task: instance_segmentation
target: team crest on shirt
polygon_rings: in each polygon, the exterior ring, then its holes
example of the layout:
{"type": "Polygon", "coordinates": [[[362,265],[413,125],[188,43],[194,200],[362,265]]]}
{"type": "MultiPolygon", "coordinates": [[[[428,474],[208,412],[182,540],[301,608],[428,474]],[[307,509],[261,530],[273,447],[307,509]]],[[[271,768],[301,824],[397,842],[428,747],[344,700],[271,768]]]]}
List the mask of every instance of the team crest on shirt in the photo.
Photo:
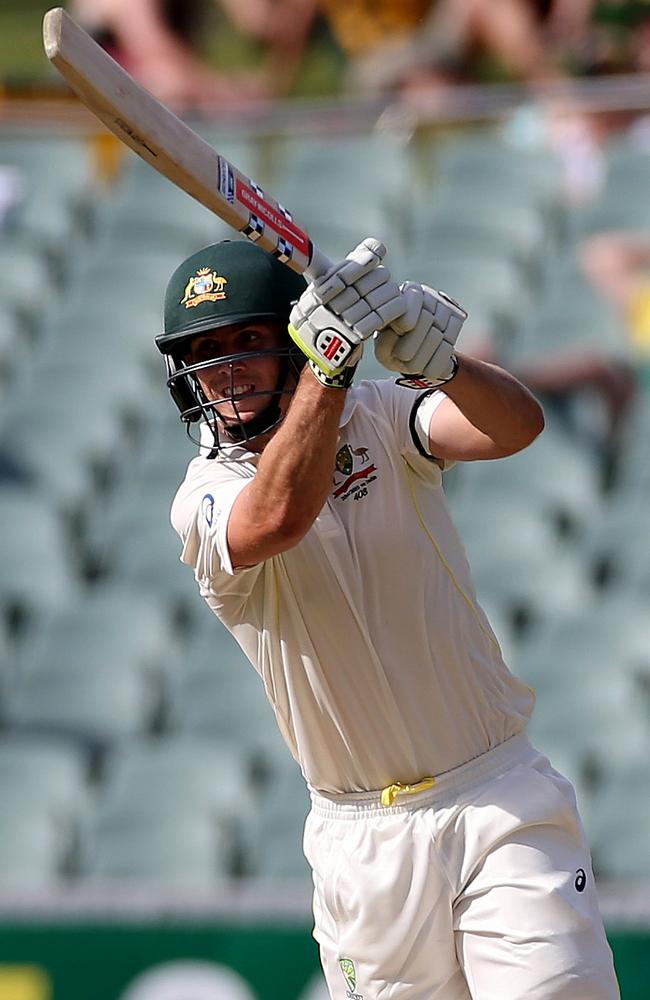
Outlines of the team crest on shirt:
{"type": "Polygon", "coordinates": [[[370,457],[367,447],[352,447],[346,443],[337,451],[333,481],[334,489],[332,495],[334,499],[344,501],[349,499],[360,500],[367,496],[369,485],[377,479],[377,469],[370,457]]]}
{"type": "Polygon", "coordinates": [[[206,301],[217,301],[227,298],[224,289],[228,279],[219,275],[208,267],[202,267],[188,280],[181,303],[188,309],[197,306],[206,301]]]}

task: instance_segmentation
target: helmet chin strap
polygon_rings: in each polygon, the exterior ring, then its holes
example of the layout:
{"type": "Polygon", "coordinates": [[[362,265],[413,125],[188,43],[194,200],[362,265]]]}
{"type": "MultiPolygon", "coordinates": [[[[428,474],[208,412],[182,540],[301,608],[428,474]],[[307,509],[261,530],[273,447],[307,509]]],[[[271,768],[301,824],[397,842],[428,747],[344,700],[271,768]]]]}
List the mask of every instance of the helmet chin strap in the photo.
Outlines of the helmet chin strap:
{"type": "MultiPolygon", "coordinates": [[[[232,425],[222,424],[225,434],[232,442],[237,443],[252,440],[273,429],[282,419],[280,404],[281,395],[285,387],[291,368],[291,362],[288,357],[280,376],[278,383],[273,391],[273,397],[269,404],[256,416],[246,422],[240,421],[232,425]]],[[[238,405],[233,403],[236,411],[238,405]]]]}
{"type": "Polygon", "coordinates": [[[278,402],[273,400],[262,412],[248,421],[227,425],[222,423],[224,433],[232,442],[237,443],[253,439],[272,429],[280,420],[282,416],[278,402]]]}

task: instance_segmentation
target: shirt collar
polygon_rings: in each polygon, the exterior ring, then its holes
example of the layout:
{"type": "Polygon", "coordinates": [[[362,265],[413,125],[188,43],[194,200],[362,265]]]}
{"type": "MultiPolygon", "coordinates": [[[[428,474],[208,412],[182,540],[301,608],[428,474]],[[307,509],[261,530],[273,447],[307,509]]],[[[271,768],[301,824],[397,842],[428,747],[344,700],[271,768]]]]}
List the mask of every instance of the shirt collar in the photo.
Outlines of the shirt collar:
{"type": "MultiPolygon", "coordinates": [[[[260,456],[246,447],[245,443],[229,442],[222,440],[215,458],[221,461],[251,461],[256,462],[260,456]]],[[[208,459],[215,451],[214,436],[211,427],[203,421],[200,428],[200,434],[199,457],[208,459]]]]}
{"type": "Polygon", "coordinates": [[[358,402],[355,390],[353,388],[348,391],[341,418],[339,424],[340,428],[344,427],[350,420],[358,402]]]}

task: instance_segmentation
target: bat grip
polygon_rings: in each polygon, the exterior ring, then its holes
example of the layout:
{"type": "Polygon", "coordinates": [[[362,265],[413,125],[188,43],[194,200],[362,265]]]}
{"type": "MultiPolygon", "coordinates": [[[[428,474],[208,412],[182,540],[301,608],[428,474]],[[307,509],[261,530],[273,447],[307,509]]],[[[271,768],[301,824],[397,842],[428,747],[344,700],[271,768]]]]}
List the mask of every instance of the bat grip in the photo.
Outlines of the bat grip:
{"type": "Polygon", "coordinates": [[[312,250],[310,262],[304,273],[307,278],[313,280],[322,276],[334,266],[333,262],[316,246],[312,243],[312,250]]]}

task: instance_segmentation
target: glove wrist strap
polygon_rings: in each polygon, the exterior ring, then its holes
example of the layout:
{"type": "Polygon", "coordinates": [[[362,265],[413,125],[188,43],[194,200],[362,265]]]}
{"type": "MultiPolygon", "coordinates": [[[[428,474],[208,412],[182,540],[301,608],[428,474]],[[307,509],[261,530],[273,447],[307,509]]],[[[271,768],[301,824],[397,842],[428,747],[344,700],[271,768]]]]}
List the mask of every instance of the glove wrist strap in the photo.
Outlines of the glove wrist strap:
{"type": "Polygon", "coordinates": [[[330,388],[346,389],[350,387],[353,381],[356,365],[345,367],[337,375],[328,375],[320,369],[314,361],[309,358],[308,365],[315,376],[322,384],[330,388]]]}
{"type": "Polygon", "coordinates": [[[457,374],[459,369],[459,361],[455,354],[451,356],[452,371],[449,376],[442,378],[433,378],[420,374],[410,374],[402,373],[402,380],[398,380],[402,384],[407,384],[416,388],[429,389],[433,389],[442,387],[453,380],[457,374]]]}

